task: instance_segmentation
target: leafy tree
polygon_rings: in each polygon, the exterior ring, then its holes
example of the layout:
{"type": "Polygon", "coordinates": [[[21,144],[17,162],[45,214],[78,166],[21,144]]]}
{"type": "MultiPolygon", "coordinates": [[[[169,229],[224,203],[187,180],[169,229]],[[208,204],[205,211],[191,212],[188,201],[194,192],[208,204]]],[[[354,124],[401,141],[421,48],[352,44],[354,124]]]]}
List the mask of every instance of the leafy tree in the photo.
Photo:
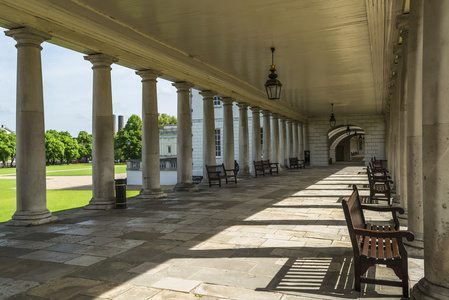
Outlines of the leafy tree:
{"type": "Polygon", "coordinates": [[[86,131],[80,131],[77,138],[77,142],[79,146],[79,154],[80,158],[83,158],[87,160],[92,157],[92,135],[87,133],[86,131]]]}
{"type": "Polygon", "coordinates": [[[10,133],[9,135],[8,133],[9,145],[9,146],[11,150],[11,156],[10,158],[11,162],[11,166],[12,166],[16,156],[16,135],[14,133],[10,133]]]}
{"type": "Polygon", "coordinates": [[[140,159],[141,157],[142,123],[140,117],[136,115],[132,115],[128,120],[124,128],[118,131],[114,141],[115,149],[120,151],[122,158],[129,159],[127,158],[136,159],[140,159]],[[128,149],[128,139],[130,141],[130,145],[128,149]]]}
{"type": "Polygon", "coordinates": [[[11,166],[13,161],[15,152],[15,144],[16,146],[15,134],[13,133],[8,134],[5,130],[0,130],[0,159],[3,163],[3,167],[5,167],[8,160],[11,159],[11,166]]]}
{"type": "Polygon", "coordinates": [[[163,129],[163,125],[173,124],[177,124],[177,118],[174,116],[170,116],[164,113],[158,117],[158,123],[159,129],[163,129]]]}
{"type": "Polygon", "coordinates": [[[79,150],[78,152],[79,147],[77,141],[73,138],[72,137],[69,132],[64,131],[60,131],[59,134],[60,141],[64,144],[64,150],[63,155],[61,161],[64,159],[66,160],[68,165],[73,159],[75,159],[79,157],[79,150]]]}
{"type": "Polygon", "coordinates": [[[47,130],[45,134],[46,157],[47,161],[48,161],[52,160],[54,165],[56,159],[60,159],[64,154],[65,148],[64,143],[60,141],[59,133],[55,130],[47,130]]]}

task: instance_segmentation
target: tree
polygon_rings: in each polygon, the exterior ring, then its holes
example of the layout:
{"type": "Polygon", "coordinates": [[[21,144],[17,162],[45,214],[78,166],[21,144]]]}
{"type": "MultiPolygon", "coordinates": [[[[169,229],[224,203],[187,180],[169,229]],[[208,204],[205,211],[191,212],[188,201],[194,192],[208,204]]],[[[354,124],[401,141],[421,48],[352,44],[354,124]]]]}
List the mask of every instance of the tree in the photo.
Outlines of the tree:
{"type": "Polygon", "coordinates": [[[15,140],[15,134],[13,133],[8,134],[5,130],[0,130],[0,159],[3,163],[3,167],[7,166],[6,165],[6,162],[11,159],[11,166],[14,158],[15,148],[16,141],[15,140]]]}
{"type": "Polygon", "coordinates": [[[60,131],[59,134],[60,140],[64,145],[63,159],[61,159],[61,162],[64,158],[66,160],[68,165],[73,159],[75,159],[79,157],[79,150],[78,152],[79,147],[77,141],[71,136],[69,132],[65,131],[60,131]]]}
{"type": "Polygon", "coordinates": [[[87,133],[86,131],[80,131],[77,138],[77,142],[79,146],[79,154],[80,158],[83,158],[87,160],[92,157],[92,135],[87,133]]]}
{"type": "Polygon", "coordinates": [[[128,120],[124,128],[118,131],[114,141],[115,149],[120,151],[122,158],[129,159],[127,158],[136,159],[140,159],[141,157],[142,124],[140,117],[136,115],[132,115],[128,120]],[[130,145],[128,148],[128,139],[130,141],[130,145]]]}
{"type": "Polygon", "coordinates": [[[56,159],[61,159],[59,158],[63,157],[64,151],[64,143],[61,142],[59,138],[59,133],[55,130],[47,130],[45,134],[45,136],[46,158],[48,162],[52,160],[54,165],[56,159]]]}
{"type": "Polygon", "coordinates": [[[170,116],[164,113],[158,117],[158,125],[160,130],[163,129],[163,125],[173,124],[177,124],[177,118],[174,116],[170,116]]]}

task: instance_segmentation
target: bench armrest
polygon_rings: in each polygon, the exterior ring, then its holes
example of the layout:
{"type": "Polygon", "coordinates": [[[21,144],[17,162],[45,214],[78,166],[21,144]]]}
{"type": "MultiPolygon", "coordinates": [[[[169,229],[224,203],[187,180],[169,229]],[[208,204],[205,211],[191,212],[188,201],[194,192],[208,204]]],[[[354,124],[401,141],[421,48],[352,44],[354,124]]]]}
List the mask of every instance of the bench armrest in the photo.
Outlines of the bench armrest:
{"type": "Polygon", "coordinates": [[[373,181],[375,184],[376,182],[387,183],[385,182],[393,183],[393,181],[389,179],[382,179],[374,177],[370,180],[373,181]]]}
{"type": "Polygon", "coordinates": [[[397,213],[402,214],[404,214],[404,208],[400,207],[387,207],[383,206],[379,207],[380,206],[375,206],[361,205],[361,208],[364,209],[374,211],[382,212],[386,212],[391,211],[394,224],[396,229],[398,230],[400,228],[400,224],[399,220],[397,216],[397,213]]]}
{"type": "Polygon", "coordinates": [[[225,169],[225,172],[231,172],[231,171],[235,174],[236,174],[236,170],[234,169],[225,169]]]}
{"type": "Polygon", "coordinates": [[[397,212],[400,214],[404,214],[404,208],[400,207],[382,206],[377,206],[361,205],[361,208],[364,209],[374,211],[382,212],[386,212],[390,211],[393,212],[397,212]]]}
{"type": "Polygon", "coordinates": [[[414,239],[414,234],[410,231],[403,230],[385,231],[377,231],[365,229],[355,228],[354,231],[356,235],[368,236],[372,237],[383,238],[405,238],[409,241],[413,241],[414,239]]]}

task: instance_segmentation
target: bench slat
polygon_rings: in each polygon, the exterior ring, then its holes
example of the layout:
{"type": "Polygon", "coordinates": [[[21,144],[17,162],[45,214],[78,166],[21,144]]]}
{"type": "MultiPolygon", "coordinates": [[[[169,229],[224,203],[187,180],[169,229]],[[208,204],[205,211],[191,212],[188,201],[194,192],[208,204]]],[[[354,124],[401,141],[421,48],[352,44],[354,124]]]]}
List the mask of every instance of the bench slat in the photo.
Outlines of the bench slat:
{"type": "Polygon", "coordinates": [[[369,250],[370,241],[370,237],[369,236],[365,236],[364,239],[362,253],[364,256],[368,256],[369,250]]]}
{"type": "Polygon", "coordinates": [[[392,257],[391,241],[390,238],[386,238],[385,241],[386,258],[387,259],[392,259],[393,255],[392,257]]]}
{"type": "MultiPolygon", "coordinates": [[[[371,251],[370,255],[372,258],[376,258],[377,256],[376,252],[377,248],[377,238],[373,237],[371,237],[371,251]]],[[[372,226],[371,224],[371,230],[377,231],[377,227],[374,223],[372,226]]]]}
{"type": "Polygon", "coordinates": [[[378,241],[378,258],[380,259],[384,259],[384,240],[383,238],[379,238],[378,241]]]}

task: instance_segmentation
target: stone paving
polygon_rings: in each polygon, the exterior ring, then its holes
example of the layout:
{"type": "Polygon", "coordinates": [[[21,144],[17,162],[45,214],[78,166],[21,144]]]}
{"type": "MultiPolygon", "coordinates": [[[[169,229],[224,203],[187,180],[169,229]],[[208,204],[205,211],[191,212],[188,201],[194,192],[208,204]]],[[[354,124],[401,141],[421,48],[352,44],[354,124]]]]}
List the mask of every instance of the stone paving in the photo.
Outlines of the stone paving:
{"type": "MultiPolygon", "coordinates": [[[[366,189],[367,180],[362,167],[345,167],[335,165],[331,167],[282,171],[279,175],[262,178],[241,179],[238,183],[210,188],[202,184],[197,192],[187,193],[169,192],[168,198],[148,201],[128,198],[128,209],[121,210],[97,211],[78,209],[55,213],[60,218],[60,222],[36,227],[16,228],[0,224],[0,299],[7,299],[256,299],[284,300],[303,299],[401,299],[401,288],[369,285],[363,285],[361,293],[353,291],[352,251],[340,202],[351,194],[351,184],[356,183],[365,197],[369,193],[366,189]]],[[[423,276],[423,260],[409,258],[410,288],[423,276]]],[[[369,276],[395,279],[392,270],[380,266],[369,270],[369,276]]],[[[370,212],[366,217],[381,222],[390,220],[389,215],[370,212]]]]}

